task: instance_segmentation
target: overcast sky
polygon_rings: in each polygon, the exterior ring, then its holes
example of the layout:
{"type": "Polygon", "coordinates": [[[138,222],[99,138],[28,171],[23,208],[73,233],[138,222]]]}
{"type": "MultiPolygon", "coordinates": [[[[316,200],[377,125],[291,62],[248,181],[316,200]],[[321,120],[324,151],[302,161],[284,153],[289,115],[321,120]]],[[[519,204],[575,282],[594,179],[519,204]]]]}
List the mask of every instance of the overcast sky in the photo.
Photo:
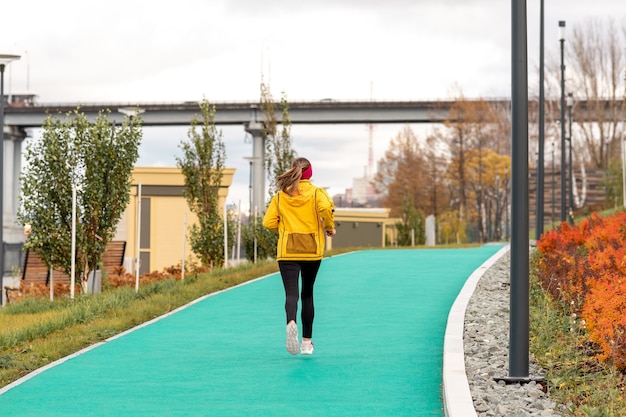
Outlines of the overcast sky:
{"type": "MultiPolygon", "coordinates": [[[[0,53],[21,54],[21,60],[10,64],[5,75],[5,93],[29,91],[39,96],[39,102],[169,102],[207,99],[211,101],[258,101],[262,76],[277,99],[284,90],[289,101],[331,99],[340,100],[410,100],[451,98],[459,89],[468,97],[510,97],[510,45],[511,1],[501,0],[308,0],[182,0],[166,2],[112,0],[101,3],[69,1],[22,0],[3,3],[1,8],[0,53]]],[[[314,182],[336,193],[352,186],[352,178],[363,176],[368,156],[368,130],[365,125],[294,126],[292,135],[297,153],[310,159],[314,167],[314,182]]],[[[622,26],[626,12],[624,0],[545,0],[545,35],[546,55],[559,56],[558,20],[565,20],[569,29],[593,18],[605,20],[612,17],[622,26]]],[[[229,167],[238,168],[228,202],[248,204],[249,166],[244,157],[253,154],[241,125],[222,127],[229,167]]],[[[186,138],[186,127],[146,128],[138,165],[174,166],[179,143],[186,138]]],[[[539,0],[527,1],[530,89],[535,89],[539,39],[539,0]]],[[[389,141],[403,126],[376,125],[373,131],[375,160],[382,158],[389,141]]]]}

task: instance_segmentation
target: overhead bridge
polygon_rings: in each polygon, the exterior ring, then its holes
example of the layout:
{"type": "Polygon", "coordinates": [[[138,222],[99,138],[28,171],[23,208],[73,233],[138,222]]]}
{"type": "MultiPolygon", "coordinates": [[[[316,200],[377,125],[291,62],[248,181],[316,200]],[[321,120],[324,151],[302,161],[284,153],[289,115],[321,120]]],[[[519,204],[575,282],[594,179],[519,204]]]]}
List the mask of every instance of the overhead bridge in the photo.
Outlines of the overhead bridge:
{"type": "MultiPolygon", "coordinates": [[[[289,103],[289,116],[293,124],[363,124],[441,123],[450,119],[450,110],[456,101],[452,100],[388,101],[345,101],[323,100],[321,101],[302,101],[289,103]]],[[[110,110],[109,118],[113,121],[121,122],[124,116],[140,111],[144,126],[164,126],[189,125],[194,116],[199,116],[199,102],[188,101],[179,103],[117,102],[105,103],[38,103],[22,106],[6,105],[5,110],[5,125],[20,128],[29,128],[40,127],[48,115],[63,115],[79,108],[89,119],[94,119],[100,111],[110,110]]],[[[215,124],[220,125],[243,125],[253,122],[262,122],[264,118],[259,102],[221,102],[211,103],[215,108],[215,124]]],[[[612,120],[611,113],[616,112],[623,114],[623,100],[616,100],[618,106],[611,106],[609,99],[599,102],[576,101],[574,113],[577,121],[594,121],[604,112],[605,119],[612,120]]],[[[545,106],[551,120],[559,119],[559,100],[548,100],[545,106]]],[[[485,99],[492,107],[505,111],[510,111],[510,99],[485,99]]],[[[537,101],[529,101],[529,110],[532,114],[537,110],[537,101]]],[[[282,114],[279,103],[275,103],[277,121],[281,121],[282,114]]]]}
{"type": "MultiPolygon", "coordinates": [[[[455,101],[345,101],[324,100],[289,102],[289,116],[292,124],[373,124],[441,123],[449,118],[449,110],[455,101]]],[[[32,102],[22,106],[7,106],[5,110],[5,125],[10,126],[14,138],[25,137],[25,129],[41,127],[46,117],[50,115],[61,117],[78,109],[92,122],[101,111],[109,111],[109,120],[120,124],[126,115],[140,114],[144,126],[189,126],[192,119],[200,116],[199,102],[190,101],[178,103],[41,103],[32,102]]],[[[251,208],[261,213],[264,209],[265,185],[265,145],[262,133],[262,126],[265,116],[258,102],[217,102],[210,104],[215,107],[214,118],[215,125],[241,125],[252,137],[253,156],[251,160],[252,180],[252,195],[251,208]]],[[[275,103],[277,121],[281,123],[282,115],[279,103],[275,103]]],[[[497,101],[498,106],[508,106],[509,100],[497,101]]]]}
{"type": "MultiPolygon", "coordinates": [[[[107,103],[40,103],[30,100],[19,103],[9,102],[5,108],[5,140],[5,155],[15,155],[5,168],[5,184],[12,179],[13,190],[4,206],[10,205],[16,213],[17,203],[16,193],[21,155],[21,142],[26,136],[26,129],[41,127],[48,115],[60,117],[77,109],[93,121],[100,112],[109,111],[109,120],[120,124],[125,116],[140,113],[144,126],[189,126],[192,119],[200,116],[199,101],[172,103],[113,102],[107,103]]],[[[288,103],[291,124],[386,124],[441,123],[451,119],[450,109],[456,104],[456,100],[384,101],[346,101],[323,100],[319,101],[298,101],[288,103]]],[[[265,144],[262,135],[262,124],[265,118],[259,102],[220,102],[210,103],[215,107],[214,122],[218,125],[241,125],[253,137],[252,178],[252,207],[262,212],[264,208],[265,186],[265,144]]],[[[602,103],[579,101],[575,103],[574,115],[577,122],[603,117],[607,120],[612,120],[611,114],[624,110],[620,99],[617,109],[608,100],[602,103]]],[[[559,100],[548,100],[546,104],[547,120],[559,120],[559,100]]],[[[511,99],[482,99],[493,107],[506,113],[510,112],[511,99]]],[[[277,122],[281,122],[282,113],[279,103],[275,103],[277,122]]],[[[530,114],[536,114],[537,101],[529,101],[530,114]]]]}
{"type": "MultiPolygon", "coordinates": [[[[397,124],[410,123],[441,123],[449,117],[449,110],[454,101],[328,101],[303,102],[289,103],[289,116],[293,124],[330,124],[393,123],[397,124]]],[[[17,107],[8,106],[5,110],[5,125],[25,128],[40,127],[48,115],[62,115],[75,110],[80,106],[80,112],[94,119],[100,111],[109,110],[111,120],[121,122],[125,114],[132,114],[136,111],[140,111],[144,126],[160,126],[189,125],[193,117],[199,115],[199,101],[176,103],[46,103],[17,107]]],[[[234,125],[263,121],[264,115],[258,102],[219,102],[210,104],[215,107],[214,121],[218,125],[234,125]]],[[[496,106],[508,106],[509,100],[492,101],[496,106]]],[[[278,103],[276,103],[276,117],[280,123],[282,115],[278,103]]]]}

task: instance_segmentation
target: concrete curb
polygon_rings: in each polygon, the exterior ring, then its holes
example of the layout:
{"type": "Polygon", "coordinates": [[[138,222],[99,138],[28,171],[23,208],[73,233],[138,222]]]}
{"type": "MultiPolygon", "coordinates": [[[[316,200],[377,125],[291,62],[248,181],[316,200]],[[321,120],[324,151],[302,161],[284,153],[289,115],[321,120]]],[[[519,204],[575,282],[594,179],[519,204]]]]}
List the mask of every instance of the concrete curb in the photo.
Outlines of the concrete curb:
{"type": "Polygon", "coordinates": [[[510,246],[506,245],[474,271],[468,279],[457,297],[449,313],[444,339],[443,362],[443,396],[444,412],[446,417],[477,417],[474,406],[465,369],[463,335],[466,309],[480,279],[488,269],[510,250],[510,246]]]}

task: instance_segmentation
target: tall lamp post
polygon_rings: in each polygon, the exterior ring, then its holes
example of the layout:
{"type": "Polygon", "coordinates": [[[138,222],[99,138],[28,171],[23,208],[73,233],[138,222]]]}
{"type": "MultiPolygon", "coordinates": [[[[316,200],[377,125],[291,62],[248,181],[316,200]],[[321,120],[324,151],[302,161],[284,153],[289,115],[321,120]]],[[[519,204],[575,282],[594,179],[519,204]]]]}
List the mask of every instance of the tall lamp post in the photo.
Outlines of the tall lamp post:
{"type": "Polygon", "coordinates": [[[511,187],[511,214],[512,228],[510,248],[511,263],[510,268],[510,308],[509,373],[508,382],[520,382],[528,380],[529,374],[529,260],[529,237],[528,233],[529,219],[528,201],[526,200],[528,195],[528,87],[527,64],[527,33],[526,2],[522,0],[512,1],[512,69],[511,130],[511,187]]]}
{"type": "MultiPolygon", "coordinates": [[[[624,117],[622,120],[622,125],[621,146],[622,168],[622,178],[623,206],[626,210],[626,157],[625,150],[624,137],[626,128],[626,107],[624,111],[625,111],[624,117]]],[[[625,108],[626,106],[626,97],[624,102],[625,108]]],[[[626,72],[624,78],[626,81],[626,72]]]]}
{"type": "Polygon", "coordinates": [[[561,222],[566,221],[566,181],[565,172],[566,166],[565,143],[565,76],[564,53],[564,44],[565,40],[564,36],[565,28],[565,21],[559,21],[559,34],[560,46],[561,68],[561,93],[560,108],[561,144],[561,171],[560,175],[561,183],[561,205],[560,203],[561,214],[560,218],[561,222]]]}
{"type": "Polygon", "coordinates": [[[572,136],[572,120],[573,98],[573,94],[569,92],[567,98],[568,120],[568,130],[569,152],[569,181],[568,179],[569,187],[569,221],[572,226],[574,224],[573,213],[574,206],[573,187],[573,171],[572,136]]]}
{"type": "Polygon", "coordinates": [[[554,226],[554,187],[555,180],[554,182],[554,138],[552,141],[552,216],[550,219],[552,223],[552,226],[554,226]]]}
{"type": "MultiPolygon", "coordinates": [[[[4,177],[3,173],[4,169],[4,105],[5,101],[4,94],[4,71],[6,66],[11,62],[20,58],[20,55],[0,54],[0,186],[2,187],[0,191],[0,290],[5,286],[3,280],[5,267],[4,262],[5,258],[4,253],[5,252],[3,230],[4,224],[4,201],[3,197],[4,191],[4,177]]],[[[0,305],[2,304],[3,298],[2,294],[0,294],[0,305]]]]}
{"type": "Polygon", "coordinates": [[[537,183],[536,188],[536,240],[539,240],[543,233],[544,225],[544,129],[544,40],[544,0],[540,1],[540,47],[539,80],[539,98],[538,141],[537,183]]]}

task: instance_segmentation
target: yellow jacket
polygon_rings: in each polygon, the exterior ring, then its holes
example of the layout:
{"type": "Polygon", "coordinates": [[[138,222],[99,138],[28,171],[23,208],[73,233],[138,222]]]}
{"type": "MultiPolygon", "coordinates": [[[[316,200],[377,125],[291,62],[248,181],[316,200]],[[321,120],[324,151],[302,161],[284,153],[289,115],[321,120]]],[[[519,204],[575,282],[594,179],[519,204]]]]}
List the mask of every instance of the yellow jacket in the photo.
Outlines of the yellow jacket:
{"type": "Polygon", "coordinates": [[[280,191],[273,197],[263,219],[263,226],[280,234],[277,246],[277,260],[318,260],[323,258],[325,238],[325,232],[334,230],[334,203],[325,190],[315,186],[308,180],[300,180],[298,185],[299,193],[293,196],[280,191]]]}

